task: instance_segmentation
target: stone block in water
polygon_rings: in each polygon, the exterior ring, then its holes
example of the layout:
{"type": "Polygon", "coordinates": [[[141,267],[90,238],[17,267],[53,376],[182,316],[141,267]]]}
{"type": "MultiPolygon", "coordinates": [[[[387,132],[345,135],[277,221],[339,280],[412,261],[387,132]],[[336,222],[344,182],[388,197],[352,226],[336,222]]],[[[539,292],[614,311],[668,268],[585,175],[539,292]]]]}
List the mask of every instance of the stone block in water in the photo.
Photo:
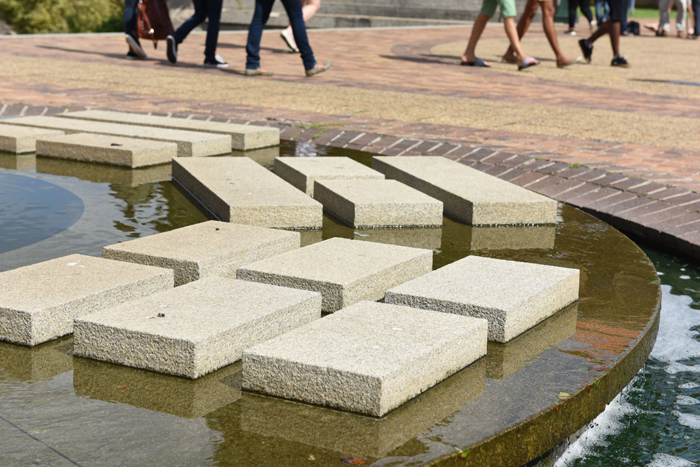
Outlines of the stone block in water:
{"type": "Polygon", "coordinates": [[[274,169],[276,174],[300,190],[311,196],[314,196],[314,184],[316,180],[361,179],[371,179],[382,180],[386,177],[381,173],[347,157],[277,157],[274,169]]]}
{"type": "Polygon", "coordinates": [[[580,272],[575,269],[473,256],[469,256],[387,291],[385,299],[388,303],[487,319],[489,323],[489,341],[507,342],[521,334],[578,299],[580,272]]]}
{"type": "Polygon", "coordinates": [[[49,130],[37,128],[23,127],[12,125],[8,125],[0,123],[0,151],[18,154],[35,152],[36,148],[36,138],[58,136],[63,135],[64,131],[54,130],[49,130]]]}
{"type": "Polygon", "coordinates": [[[385,304],[363,301],[295,330],[249,349],[243,355],[243,373],[242,388],[246,390],[377,417],[381,417],[455,373],[486,354],[487,324],[485,320],[385,304]]]}

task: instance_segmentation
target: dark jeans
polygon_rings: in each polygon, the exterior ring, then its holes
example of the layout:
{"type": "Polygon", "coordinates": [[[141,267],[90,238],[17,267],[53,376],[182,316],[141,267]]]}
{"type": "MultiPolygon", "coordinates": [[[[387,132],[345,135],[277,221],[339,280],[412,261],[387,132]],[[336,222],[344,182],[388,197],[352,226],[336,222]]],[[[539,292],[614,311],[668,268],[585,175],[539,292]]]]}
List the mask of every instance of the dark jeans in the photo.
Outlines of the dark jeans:
{"type": "Polygon", "coordinates": [[[593,17],[590,8],[590,0],[569,0],[569,28],[574,29],[577,13],[577,7],[581,6],[580,7],[581,11],[590,23],[593,17]]]}
{"type": "MultiPolygon", "coordinates": [[[[246,49],[247,53],[246,69],[256,69],[260,68],[260,59],[259,52],[263,29],[268,19],[275,0],[256,0],[254,15],[250,25],[246,49]]],[[[281,0],[286,11],[291,25],[295,42],[300,52],[303,63],[306,70],[310,70],[316,66],[316,62],[311,48],[308,39],[302,13],[301,0],[281,0]]]]}
{"type": "Polygon", "coordinates": [[[193,16],[188,19],[173,33],[176,43],[180,44],[194,28],[198,26],[208,18],[208,24],[204,55],[208,59],[214,59],[216,52],[220,27],[220,22],[223,3],[223,0],[193,0],[195,11],[193,16]]]}
{"type": "Polygon", "coordinates": [[[700,0],[692,0],[692,8],[694,19],[694,30],[693,34],[696,38],[700,36],[700,0]]]}
{"type": "Polygon", "coordinates": [[[137,29],[137,6],[138,0],[125,0],[125,6],[123,18],[124,28],[124,32],[127,34],[132,34],[136,37],[135,33],[137,29]]]}

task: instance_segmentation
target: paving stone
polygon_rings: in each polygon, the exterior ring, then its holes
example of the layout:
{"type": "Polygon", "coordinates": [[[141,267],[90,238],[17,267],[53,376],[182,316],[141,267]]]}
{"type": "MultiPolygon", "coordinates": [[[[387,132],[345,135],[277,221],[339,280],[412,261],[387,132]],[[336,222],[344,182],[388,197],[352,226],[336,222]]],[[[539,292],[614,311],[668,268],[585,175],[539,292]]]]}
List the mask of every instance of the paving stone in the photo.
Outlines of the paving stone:
{"type": "Polygon", "coordinates": [[[334,312],[362,300],[378,300],[384,297],[385,291],[390,288],[429,272],[432,268],[432,251],[371,242],[355,241],[336,237],[270,258],[238,268],[236,277],[240,279],[321,292],[323,296],[323,312],[334,312]]]}
{"type": "Polygon", "coordinates": [[[84,358],[76,358],[72,378],[75,396],[112,403],[126,404],[131,406],[173,415],[192,420],[239,400],[241,395],[240,386],[241,364],[230,365],[196,380],[178,378],[149,371],[122,366],[84,358]]]}
{"type": "Polygon", "coordinates": [[[36,382],[41,381],[48,381],[57,376],[73,370],[73,341],[69,338],[64,338],[45,343],[42,345],[30,348],[0,341],[0,360],[2,364],[3,378],[18,381],[36,382]]]}
{"type": "Polygon", "coordinates": [[[104,247],[102,254],[105,258],[173,269],[176,286],[211,276],[235,277],[236,269],[240,266],[283,253],[300,247],[300,233],[253,226],[213,221],[209,221],[166,232],[113,245],[104,247]]]}
{"type": "Polygon", "coordinates": [[[538,224],[555,223],[557,202],[512,184],[487,175],[464,165],[445,158],[428,156],[418,157],[393,157],[373,156],[373,167],[383,173],[389,178],[395,179],[443,202],[445,213],[472,225],[513,224],[538,224]]]}
{"type": "Polygon", "coordinates": [[[593,192],[600,189],[600,187],[594,184],[590,183],[585,183],[578,187],[557,195],[557,199],[560,201],[569,202],[589,193],[593,192]]]}
{"type": "Polygon", "coordinates": [[[134,187],[149,183],[156,183],[166,181],[170,181],[172,177],[170,164],[164,164],[134,169],[126,167],[77,161],[61,160],[55,158],[37,157],[34,163],[35,170],[39,173],[73,177],[95,183],[107,183],[134,187]]]}
{"type": "Polygon", "coordinates": [[[279,157],[275,159],[274,168],[275,174],[300,190],[311,196],[314,196],[314,181],[319,180],[348,179],[384,179],[385,175],[347,157],[279,157]]]}
{"type": "Polygon", "coordinates": [[[543,352],[556,346],[576,333],[578,310],[578,305],[574,304],[548,318],[533,328],[505,344],[490,342],[488,346],[487,358],[485,358],[486,372],[486,377],[493,379],[502,380],[509,377],[543,352]]]}
{"type": "Polygon", "coordinates": [[[173,272],[165,269],[133,264],[76,254],[0,273],[0,288],[3,292],[0,298],[0,340],[33,346],[73,332],[73,319],[78,317],[162,291],[173,287],[173,272]]]}
{"type": "Polygon", "coordinates": [[[206,121],[130,113],[98,110],[89,110],[87,111],[73,112],[62,114],[61,117],[112,123],[118,123],[151,127],[192,131],[227,135],[231,137],[231,148],[235,150],[247,151],[247,150],[280,145],[280,131],[276,127],[237,124],[212,121],[206,121]]]}
{"type": "Polygon", "coordinates": [[[385,301],[389,303],[489,319],[489,340],[506,343],[578,299],[579,285],[579,270],[566,268],[473,256],[469,256],[387,291],[385,301]]]}
{"type": "Polygon", "coordinates": [[[542,174],[538,172],[527,172],[522,175],[515,178],[508,180],[512,183],[522,187],[526,187],[537,182],[541,180],[549,177],[548,175],[542,174]]]}
{"type": "Polygon", "coordinates": [[[662,200],[669,202],[672,198],[691,193],[687,189],[673,188],[665,188],[665,189],[655,192],[648,194],[648,196],[655,199],[662,200]]]}
{"type": "Polygon", "coordinates": [[[242,157],[221,157],[204,159],[173,158],[172,169],[173,179],[219,219],[228,222],[266,227],[301,229],[321,229],[323,216],[322,205],[250,159],[242,157]]]}
{"type": "Polygon", "coordinates": [[[485,387],[485,358],[472,364],[381,418],[369,417],[281,399],[244,392],[240,401],[241,430],[287,440],[341,453],[349,453],[362,458],[371,457],[380,458],[442,421],[482,394],[485,387]]]}
{"type": "Polygon", "coordinates": [[[421,192],[394,180],[361,179],[363,180],[324,180],[315,182],[315,199],[323,204],[326,210],[351,226],[360,228],[375,227],[434,227],[442,225],[443,217],[443,203],[421,192]]]}
{"type": "Polygon", "coordinates": [[[48,129],[61,130],[67,134],[78,133],[92,133],[113,136],[117,136],[167,142],[175,142],[178,146],[178,157],[196,157],[217,155],[231,153],[231,143],[230,136],[226,135],[206,133],[183,130],[178,130],[112,123],[71,119],[59,117],[48,117],[38,116],[17,118],[3,121],[8,124],[48,129]]]}
{"type": "Polygon", "coordinates": [[[431,312],[392,305],[369,302],[359,302],[334,314],[244,351],[242,388],[247,390],[378,417],[384,415],[485,355],[487,326],[485,320],[431,312]]]}
{"type": "Polygon", "coordinates": [[[36,143],[36,151],[38,156],[51,157],[135,168],[170,163],[173,157],[177,156],[178,145],[174,143],[83,133],[76,133],[67,135],[39,138],[36,143]]]}
{"type": "Polygon", "coordinates": [[[468,226],[446,219],[443,225],[442,231],[446,238],[451,238],[453,242],[463,245],[465,249],[474,251],[485,250],[510,250],[533,249],[550,249],[554,247],[556,227],[547,225],[541,226],[468,226]]]}
{"type": "Polygon", "coordinates": [[[311,322],[321,317],[321,294],[221,277],[209,277],[171,290],[75,319],[74,327],[74,353],[78,356],[195,379],[240,359],[243,351],[248,348],[311,322]]]}
{"type": "Polygon", "coordinates": [[[11,125],[7,125],[0,123],[0,151],[17,154],[30,153],[35,152],[36,148],[36,142],[37,138],[64,135],[63,131],[24,127],[20,127],[11,125]]]}

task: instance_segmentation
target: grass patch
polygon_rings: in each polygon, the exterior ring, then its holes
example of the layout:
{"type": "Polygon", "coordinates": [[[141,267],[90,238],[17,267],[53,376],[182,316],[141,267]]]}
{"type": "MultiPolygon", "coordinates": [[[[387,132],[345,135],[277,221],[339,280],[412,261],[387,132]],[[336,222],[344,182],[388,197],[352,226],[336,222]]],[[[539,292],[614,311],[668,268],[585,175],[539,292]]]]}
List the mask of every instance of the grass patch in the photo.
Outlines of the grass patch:
{"type": "Polygon", "coordinates": [[[574,163],[570,165],[569,164],[569,168],[581,168],[581,164],[579,163],[574,163]]]}
{"type": "Polygon", "coordinates": [[[629,19],[654,19],[659,20],[659,10],[654,8],[635,8],[634,14],[629,14],[629,19]]]}

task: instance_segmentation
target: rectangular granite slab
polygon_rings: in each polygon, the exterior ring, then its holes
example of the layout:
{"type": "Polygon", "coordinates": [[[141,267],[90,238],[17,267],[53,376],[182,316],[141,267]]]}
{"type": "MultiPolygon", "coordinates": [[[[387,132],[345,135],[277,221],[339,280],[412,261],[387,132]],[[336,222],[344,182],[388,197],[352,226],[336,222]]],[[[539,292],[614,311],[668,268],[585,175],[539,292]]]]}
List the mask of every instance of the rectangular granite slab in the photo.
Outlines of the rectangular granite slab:
{"type": "Polygon", "coordinates": [[[308,404],[248,392],[244,392],[239,402],[240,410],[240,426],[243,431],[256,433],[268,437],[279,438],[342,453],[352,453],[356,456],[380,458],[444,420],[484,393],[485,385],[485,367],[484,358],[475,362],[414,398],[385,416],[380,418],[348,413],[308,404]]]}
{"type": "Polygon", "coordinates": [[[487,324],[485,320],[363,301],[308,325],[244,351],[242,388],[246,390],[377,417],[384,415],[485,355],[487,344],[487,324]]]}
{"type": "Polygon", "coordinates": [[[49,130],[37,128],[21,127],[0,123],[0,151],[8,152],[18,154],[35,152],[36,148],[36,138],[58,136],[63,135],[64,131],[54,130],[49,130]]]}
{"type": "Polygon", "coordinates": [[[172,290],[76,319],[74,326],[74,353],[78,356],[195,379],[238,360],[245,349],[321,318],[321,294],[214,276],[186,284],[172,290]]]}
{"type": "Polygon", "coordinates": [[[511,340],[577,300],[579,291],[579,270],[575,269],[473,256],[469,256],[387,291],[385,301],[389,303],[437,311],[487,319],[489,323],[489,340],[505,343],[511,340]]]}
{"type": "Polygon", "coordinates": [[[227,135],[231,136],[231,148],[235,150],[247,150],[280,145],[280,132],[278,128],[265,126],[247,125],[179,118],[100,110],[89,110],[59,114],[60,117],[103,122],[118,123],[152,127],[194,131],[227,135]]]}
{"type": "Polygon", "coordinates": [[[36,151],[39,156],[51,157],[135,168],[170,163],[173,157],[177,156],[177,144],[175,143],[84,133],[74,133],[74,134],[38,139],[36,145],[36,151]]]}
{"type": "Polygon", "coordinates": [[[275,161],[274,172],[279,176],[297,188],[314,197],[314,184],[315,180],[360,179],[370,179],[381,180],[385,178],[383,174],[347,157],[277,157],[275,161]]]}
{"type": "Polygon", "coordinates": [[[494,177],[467,166],[440,156],[404,156],[398,157],[374,156],[372,165],[374,169],[385,174],[387,178],[395,179],[443,202],[445,213],[471,225],[552,224],[556,222],[556,201],[494,177]]]}
{"type": "Polygon", "coordinates": [[[78,317],[172,288],[173,284],[173,274],[171,270],[116,261],[76,254],[0,273],[0,339],[24,345],[33,346],[73,332],[73,319],[78,317]]]}
{"type": "Polygon", "coordinates": [[[427,273],[432,270],[432,251],[377,243],[356,241],[340,238],[332,238],[327,240],[238,268],[236,277],[243,280],[267,283],[281,286],[320,292],[323,294],[323,312],[334,312],[362,300],[378,300],[384,297],[385,291],[395,286],[427,273]]]}
{"type": "Polygon", "coordinates": [[[104,258],[156,266],[174,270],[176,286],[214,275],[221,276],[235,276],[237,267],[283,253],[300,247],[300,233],[253,226],[213,221],[209,221],[105,247],[102,253],[104,258]]]}
{"type": "Polygon", "coordinates": [[[434,227],[442,225],[443,217],[443,203],[395,180],[372,179],[368,180],[323,180],[315,182],[315,199],[323,204],[325,209],[351,226],[359,228],[376,227],[434,227]]]}
{"type": "Polygon", "coordinates": [[[46,129],[63,130],[66,134],[79,133],[92,133],[113,136],[118,136],[176,143],[178,147],[178,157],[200,157],[231,153],[231,137],[227,135],[190,131],[101,122],[54,117],[34,116],[9,119],[2,122],[12,125],[41,128],[46,129]]]}
{"type": "Polygon", "coordinates": [[[323,212],[322,205],[250,159],[243,157],[221,157],[205,159],[173,159],[172,176],[175,181],[221,221],[265,227],[299,229],[318,229],[322,228],[323,212]]]}

